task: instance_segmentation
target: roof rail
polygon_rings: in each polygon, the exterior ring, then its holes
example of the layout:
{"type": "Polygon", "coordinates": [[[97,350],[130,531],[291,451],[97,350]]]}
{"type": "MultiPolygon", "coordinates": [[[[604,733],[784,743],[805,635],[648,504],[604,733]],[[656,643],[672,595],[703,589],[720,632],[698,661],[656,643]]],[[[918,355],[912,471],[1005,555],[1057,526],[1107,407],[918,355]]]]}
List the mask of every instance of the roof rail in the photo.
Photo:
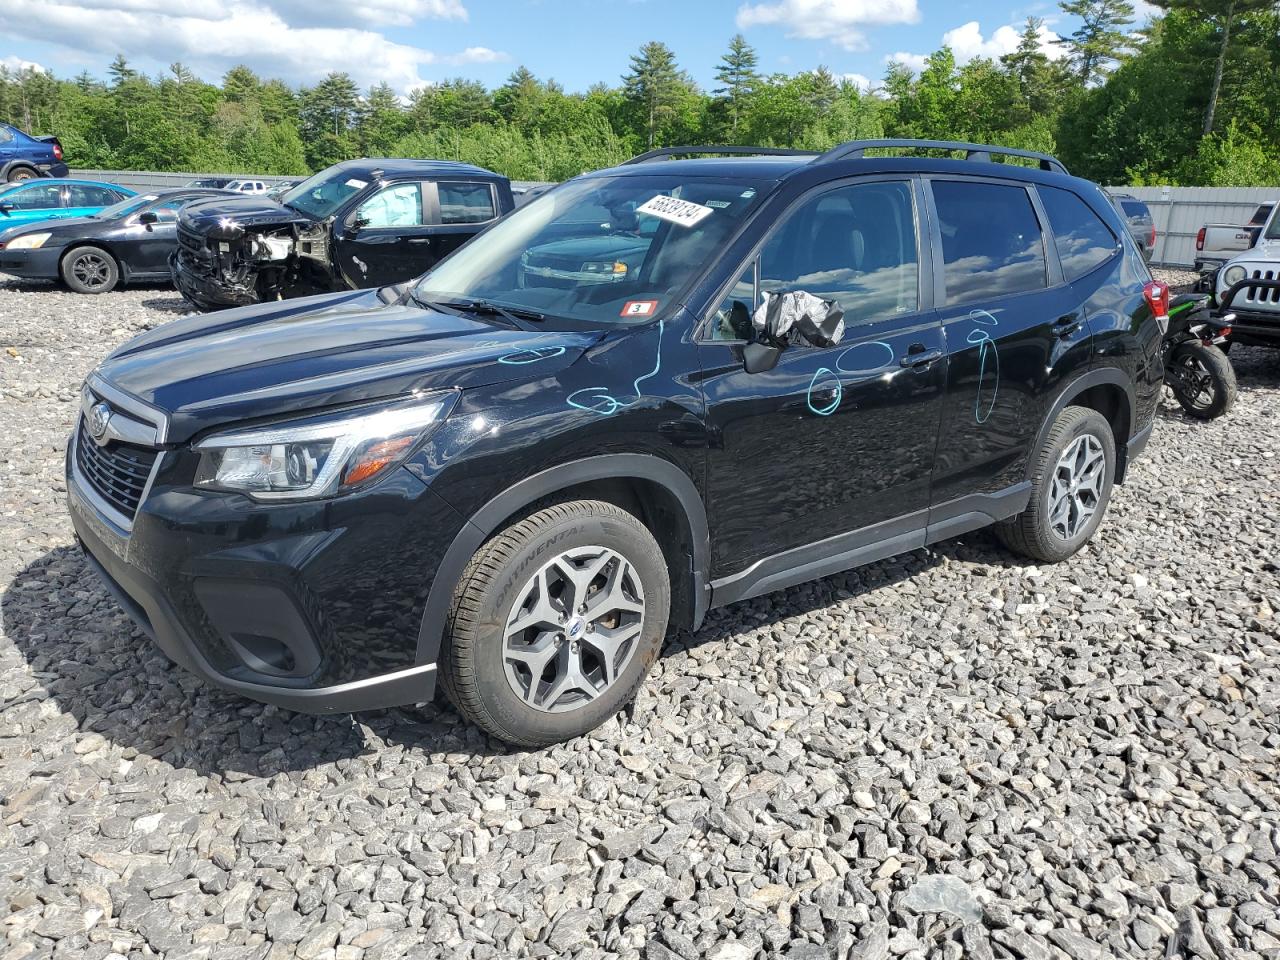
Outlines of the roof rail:
{"type": "Polygon", "coordinates": [[[820,163],[849,158],[861,159],[867,149],[926,149],[964,151],[968,160],[991,162],[993,154],[1019,157],[1036,160],[1041,170],[1067,173],[1065,166],[1055,157],[1044,153],[1004,147],[963,142],[920,139],[874,139],[853,141],[839,145],[824,153],[815,161],[820,163]]]}
{"type": "Polygon", "coordinates": [[[709,154],[714,155],[773,156],[815,156],[819,151],[781,148],[729,145],[714,145],[710,146],[679,146],[654,149],[625,161],[620,165],[632,165],[674,157],[709,154]]]}

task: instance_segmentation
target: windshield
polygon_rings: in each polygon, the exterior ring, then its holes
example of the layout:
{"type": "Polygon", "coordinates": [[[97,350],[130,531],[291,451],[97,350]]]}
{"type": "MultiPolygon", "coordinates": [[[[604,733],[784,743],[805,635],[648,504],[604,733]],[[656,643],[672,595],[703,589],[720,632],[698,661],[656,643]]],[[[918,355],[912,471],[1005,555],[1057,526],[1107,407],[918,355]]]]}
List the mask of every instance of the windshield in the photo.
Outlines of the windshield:
{"type": "Polygon", "coordinates": [[[128,216],[142,206],[157,199],[157,195],[151,194],[128,197],[100,210],[93,217],[100,219],[118,219],[128,216]]]}
{"type": "Polygon", "coordinates": [[[417,298],[428,301],[477,300],[595,325],[636,323],[650,320],[679,302],[684,291],[726,242],[771,186],[767,182],[655,175],[584,179],[567,183],[523,206],[428,273],[417,286],[417,298]]]}
{"type": "Polygon", "coordinates": [[[1275,240],[1280,239],[1280,212],[1276,216],[1272,217],[1270,224],[1267,229],[1265,235],[1265,239],[1270,240],[1275,240]]]}
{"type": "Polygon", "coordinates": [[[330,169],[314,175],[291,189],[280,197],[280,203],[318,219],[323,219],[335,214],[349,198],[366,187],[368,182],[343,169],[330,169]]]}

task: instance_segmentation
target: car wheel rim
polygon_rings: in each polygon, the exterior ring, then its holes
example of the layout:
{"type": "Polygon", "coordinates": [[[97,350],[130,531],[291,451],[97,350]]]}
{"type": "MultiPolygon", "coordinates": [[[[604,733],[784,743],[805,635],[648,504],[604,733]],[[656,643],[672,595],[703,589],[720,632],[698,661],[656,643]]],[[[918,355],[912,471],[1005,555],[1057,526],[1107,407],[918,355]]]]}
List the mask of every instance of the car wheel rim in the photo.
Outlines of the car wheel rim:
{"type": "Polygon", "coordinates": [[[504,629],[503,652],[506,676],[513,692],[528,706],[547,713],[567,712],[587,705],[609,690],[626,670],[637,650],[644,623],[643,586],[635,566],[619,553],[606,547],[590,546],[566,550],[547,563],[522,587],[504,629]]]}
{"type": "Polygon", "coordinates": [[[1185,356],[1181,362],[1180,379],[1183,394],[1189,404],[1198,409],[1210,406],[1214,398],[1214,394],[1212,376],[1204,364],[1194,356],[1185,356]]]}
{"type": "Polygon", "coordinates": [[[1106,463],[1105,455],[1101,444],[1093,435],[1085,434],[1075,439],[1061,456],[1054,470],[1049,495],[1049,524],[1054,533],[1065,541],[1077,537],[1097,512],[1101,503],[1106,463]]]}
{"type": "Polygon", "coordinates": [[[108,279],[108,270],[106,262],[101,257],[91,254],[86,254],[78,258],[73,266],[73,274],[85,287],[97,288],[105,285],[108,279]]]}

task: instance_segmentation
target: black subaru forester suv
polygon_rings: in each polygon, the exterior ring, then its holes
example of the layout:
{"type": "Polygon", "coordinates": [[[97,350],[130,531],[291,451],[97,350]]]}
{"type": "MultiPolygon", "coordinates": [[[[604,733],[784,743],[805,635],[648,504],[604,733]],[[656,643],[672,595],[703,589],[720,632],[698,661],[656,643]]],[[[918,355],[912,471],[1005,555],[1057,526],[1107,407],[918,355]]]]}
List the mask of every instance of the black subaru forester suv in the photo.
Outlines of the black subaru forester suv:
{"type": "Polygon", "coordinates": [[[993,524],[1008,547],[1039,562],[1066,559],[1094,535],[1113,488],[1149,437],[1161,382],[1160,339],[1167,304],[1106,195],[1045,155],[934,141],[859,141],[816,156],[701,147],[669,150],[566,182],[496,224],[415,282],[182,318],[118,348],[89,376],[66,463],[71,517],[92,564],[139,624],[172,659],[225,689],[304,712],[351,711],[429,700],[438,678],[458,710],[492,734],[518,745],[543,745],[591,730],[634,696],[671,626],[697,628],[707,610],[993,524]],[[647,245],[642,258],[598,259],[610,234],[647,245]],[[529,250],[565,261],[527,270],[529,250]]]}

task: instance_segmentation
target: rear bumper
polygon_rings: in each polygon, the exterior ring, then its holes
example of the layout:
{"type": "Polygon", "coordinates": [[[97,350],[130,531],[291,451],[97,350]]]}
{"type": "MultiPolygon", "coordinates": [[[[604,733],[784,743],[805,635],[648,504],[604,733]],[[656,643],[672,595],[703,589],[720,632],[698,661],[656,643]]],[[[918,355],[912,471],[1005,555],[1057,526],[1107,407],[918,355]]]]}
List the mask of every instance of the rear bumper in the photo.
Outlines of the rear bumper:
{"type": "Polygon", "coordinates": [[[28,279],[56,279],[59,275],[59,261],[64,249],[60,247],[49,248],[11,250],[0,248],[0,273],[28,279]]]}
{"type": "Polygon", "coordinates": [[[35,165],[41,176],[55,178],[65,178],[69,176],[69,169],[66,163],[62,162],[54,162],[50,163],[37,163],[35,165]]]}

